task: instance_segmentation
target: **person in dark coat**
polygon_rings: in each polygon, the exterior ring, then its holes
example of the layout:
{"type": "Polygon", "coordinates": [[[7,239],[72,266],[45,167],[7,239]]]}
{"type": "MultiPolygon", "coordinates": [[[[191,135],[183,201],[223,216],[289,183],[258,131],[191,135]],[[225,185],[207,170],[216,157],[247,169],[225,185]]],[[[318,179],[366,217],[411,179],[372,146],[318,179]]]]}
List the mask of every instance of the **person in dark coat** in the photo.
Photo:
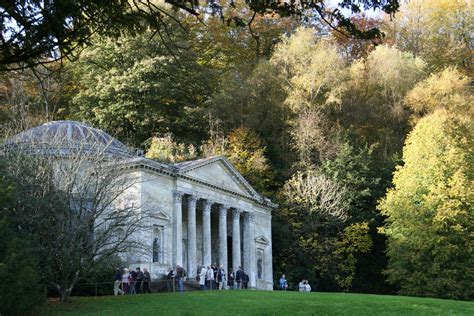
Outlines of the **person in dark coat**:
{"type": "Polygon", "coordinates": [[[150,272],[145,268],[144,267],[143,276],[143,293],[151,293],[150,289],[149,285],[150,286],[151,279],[150,272]]]}
{"type": "Polygon", "coordinates": [[[232,289],[234,286],[234,274],[233,272],[229,272],[228,277],[227,283],[228,287],[232,289]]]}
{"type": "Polygon", "coordinates": [[[138,294],[142,293],[141,292],[142,283],[144,278],[144,274],[140,269],[140,267],[137,267],[136,270],[137,278],[136,276],[135,291],[138,294]]]}
{"type": "Polygon", "coordinates": [[[172,268],[170,268],[166,277],[167,287],[168,292],[172,292],[174,288],[174,284],[175,274],[172,268]]]}
{"type": "Polygon", "coordinates": [[[178,279],[179,290],[180,292],[184,292],[186,277],[186,270],[182,267],[178,265],[177,264],[176,272],[176,276],[178,279]]]}
{"type": "Polygon", "coordinates": [[[218,267],[216,263],[212,265],[211,264],[211,268],[213,272],[212,287],[216,289],[218,288],[217,276],[218,268],[218,267]]]}
{"type": "Polygon", "coordinates": [[[129,278],[129,294],[136,294],[136,288],[137,272],[132,269],[130,269],[129,278]]]}
{"type": "Polygon", "coordinates": [[[244,271],[243,283],[243,287],[244,289],[248,289],[249,278],[248,273],[247,275],[244,271]]]}
{"type": "Polygon", "coordinates": [[[122,282],[122,275],[123,277],[122,269],[118,268],[117,268],[115,273],[114,282],[114,295],[123,294],[123,292],[120,288],[120,286],[122,282]]]}
{"type": "Polygon", "coordinates": [[[236,288],[238,289],[242,289],[242,287],[244,276],[244,272],[241,267],[239,267],[236,273],[235,279],[236,283],[236,288]]]}

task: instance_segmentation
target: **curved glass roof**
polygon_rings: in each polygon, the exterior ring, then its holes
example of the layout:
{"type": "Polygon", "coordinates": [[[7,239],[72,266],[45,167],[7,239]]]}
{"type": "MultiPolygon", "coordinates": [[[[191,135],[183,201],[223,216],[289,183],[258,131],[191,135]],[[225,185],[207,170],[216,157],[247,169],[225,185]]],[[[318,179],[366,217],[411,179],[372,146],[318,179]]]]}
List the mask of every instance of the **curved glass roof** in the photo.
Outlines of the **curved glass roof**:
{"type": "Polygon", "coordinates": [[[125,145],[110,135],[102,131],[81,122],[73,121],[52,121],[25,131],[18,134],[7,140],[4,145],[9,146],[34,148],[38,149],[59,150],[61,154],[67,155],[72,150],[104,151],[108,155],[129,157],[133,156],[132,151],[125,145]]]}

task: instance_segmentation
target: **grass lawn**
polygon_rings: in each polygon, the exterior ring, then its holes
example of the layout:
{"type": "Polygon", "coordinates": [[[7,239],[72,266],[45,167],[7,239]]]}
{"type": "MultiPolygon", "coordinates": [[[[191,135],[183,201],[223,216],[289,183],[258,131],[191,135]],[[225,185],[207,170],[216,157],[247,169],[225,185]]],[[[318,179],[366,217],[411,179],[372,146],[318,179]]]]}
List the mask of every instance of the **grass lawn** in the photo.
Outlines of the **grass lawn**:
{"type": "Polygon", "coordinates": [[[315,293],[253,291],[208,291],[204,292],[170,293],[128,296],[118,296],[73,298],[72,303],[49,305],[41,309],[40,314],[45,315],[190,315],[310,315],[445,315],[474,315],[474,302],[457,301],[425,298],[393,296],[337,293],[315,293]]]}

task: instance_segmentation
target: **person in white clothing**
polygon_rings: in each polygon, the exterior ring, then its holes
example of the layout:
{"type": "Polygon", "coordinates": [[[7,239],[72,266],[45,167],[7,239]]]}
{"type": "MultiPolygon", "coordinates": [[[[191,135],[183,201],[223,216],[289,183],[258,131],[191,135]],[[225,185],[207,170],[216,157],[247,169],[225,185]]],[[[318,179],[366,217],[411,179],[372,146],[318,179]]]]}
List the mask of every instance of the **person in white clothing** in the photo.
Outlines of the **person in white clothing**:
{"type": "Polygon", "coordinates": [[[299,292],[304,292],[305,288],[304,280],[305,282],[304,278],[303,280],[299,282],[298,288],[299,292]]]}
{"type": "Polygon", "coordinates": [[[212,290],[212,286],[214,282],[214,273],[213,269],[209,266],[208,266],[206,274],[206,278],[208,285],[208,289],[211,290],[212,290]]]}
{"type": "Polygon", "coordinates": [[[200,289],[203,290],[205,289],[206,276],[207,270],[205,266],[203,266],[200,271],[199,277],[199,281],[200,289]]]}
{"type": "Polygon", "coordinates": [[[122,275],[122,290],[124,294],[128,294],[129,286],[129,269],[125,268],[124,271],[124,273],[122,275]]]}

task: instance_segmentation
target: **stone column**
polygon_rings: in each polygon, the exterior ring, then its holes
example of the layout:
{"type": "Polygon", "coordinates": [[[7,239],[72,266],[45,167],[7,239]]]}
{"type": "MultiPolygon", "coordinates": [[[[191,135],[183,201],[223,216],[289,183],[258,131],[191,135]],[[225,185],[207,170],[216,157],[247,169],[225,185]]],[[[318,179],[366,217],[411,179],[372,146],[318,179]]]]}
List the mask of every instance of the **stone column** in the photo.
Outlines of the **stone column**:
{"type": "Polygon", "coordinates": [[[183,262],[182,253],[182,201],[183,193],[179,191],[173,191],[173,231],[174,229],[173,238],[173,264],[182,266],[183,262]]]}
{"type": "Polygon", "coordinates": [[[211,254],[211,210],[212,202],[206,199],[203,204],[203,259],[203,263],[206,267],[211,265],[212,261],[211,254]]]}
{"type": "Polygon", "coordinates": [[[244,212],[243,238],[244,248],[243,247],[244,253],[244,270],[249,276],[249,286],[255,288],[256,286],[256,276],[255,247],[253,227],[254,217],[254,213],[244,212]]]}
{"type": "Polygon", "coordinates": [[[219,264],[223,266],[224,270],[227,272],[228,267],[227,258],[227,211],[230,207],[226,205],[221,205],[219,209],[219,250],[218,252],[219,256],[219,264]]]}
{"type": "Polygon", "coordinates": [[[241,261],[240,240],[240,215],[242,211],[238,209],[234,209],[232,213],[232,267],[234,272],[238,270],[238,269],[241,265],[241,261]]]}
{"type": "Polygon", "coordinates": [[[197,253],[196,222],[196,206],[197,198],[194,196],[189,196],[188,199],[187,225],[188,249],[187,253],[188,257],[188,265],[187,270],[188,277],[193,278],[196,276],[197,264],[197,253]]]}

